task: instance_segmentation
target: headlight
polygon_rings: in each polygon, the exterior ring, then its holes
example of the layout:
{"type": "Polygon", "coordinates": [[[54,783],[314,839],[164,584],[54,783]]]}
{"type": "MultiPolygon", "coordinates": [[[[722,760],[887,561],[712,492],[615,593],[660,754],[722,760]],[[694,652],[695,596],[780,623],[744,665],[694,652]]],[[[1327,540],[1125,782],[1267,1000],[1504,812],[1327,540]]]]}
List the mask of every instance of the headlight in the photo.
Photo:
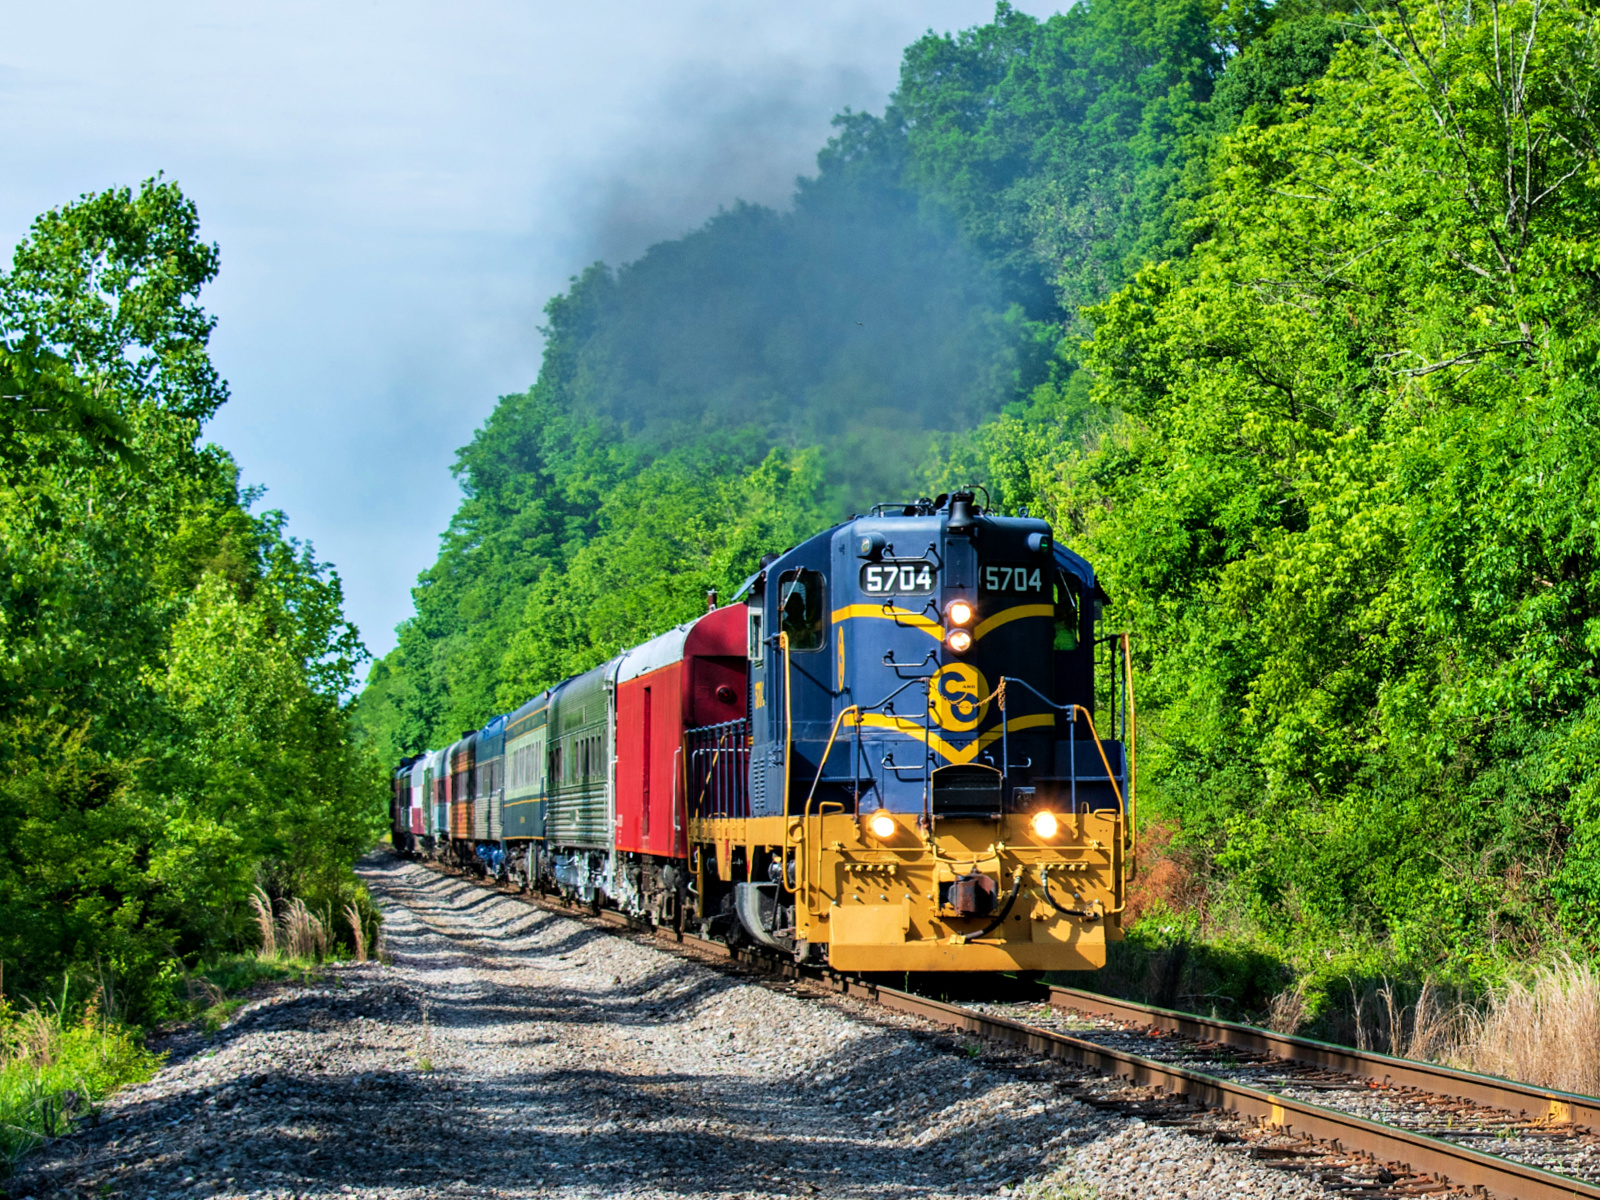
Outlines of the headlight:
{"type": "Polygon", "coordinates": [[[886,839],[894,836],[898,829],[897,823],[887,811],[880,809],[869,817],[867,824],[871,834],[880,839],[886,839]]]}
{"type": "Polygon", "coordinates": [[[971,648],[973,641],[972,635],[967,629],[958,628],[951,631],[947,636],[947,644],[951,650],[957,653],[965,653],[971,648]]]}
{"type": "Polygon", "coordinates": [[[950,624],[958,626],[965,626],[971,623],[974,615],[974,610],[972,605],[968,600],[958,599],[953,601],[947,606],[946,613],[947,619],[950,624]]]}
{"type": "Polygon", "coordinates": [[[1032,828],[1036,835],[1045,839],[1053,838],[1059,830],[1059,824],[1055,815],[1048,811],[1040,811],[1032,817],[1032,828]]]}

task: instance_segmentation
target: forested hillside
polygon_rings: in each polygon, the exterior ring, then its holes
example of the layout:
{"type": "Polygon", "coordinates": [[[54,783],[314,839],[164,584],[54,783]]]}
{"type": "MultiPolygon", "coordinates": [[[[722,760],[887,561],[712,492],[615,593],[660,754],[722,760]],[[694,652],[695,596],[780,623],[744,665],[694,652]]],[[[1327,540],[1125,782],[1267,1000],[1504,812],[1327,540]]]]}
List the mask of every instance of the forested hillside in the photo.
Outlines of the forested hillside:
{"type": "Polygon", "coordinates": [[[1085,354],[1099,400],[1121,415],[1091,454],[1064,460],[1015,423],[985,432],[984,445],[1010,462],[1011,501],[1040,501],[1109,576],[1146,653],[1147,775],[1210,902],[1230,920],[1281,945],[1323,949],[1342,971],[1395,956],[1417,968],[1487,969],[1550,942],[1600,933],[1600,826],[1597,822],[1600,467],[1594,430],[1600,414],[1600,304],[1595,13],[1580,6],[1522,4],[1426,18],[1381,14],[1338,50],[1327,72],[1277,124],[1246,124],[1220,147],[1197,219],[1205,238],[1187,260],[1155,264],[1087,316],[1095,330],[1085,354]]]}
{"type": "Polygon", "coordinates": [[[226,951],[255,947],[249,897],[256,886],[324,908],[351,898],[351,865],[381,831],[384,797],[379,764],[353,741],[345,701],[364,650],[342,613],[339,579],[308,550],[284,538],[282,514],[256,511],[227,453],[202,441],[202,428],[228,395],[206,352],[213,324],[196,299],[218,270],[218,249],[199,240],[197,211],[174,184],[159,180],[87,197],[39,217],[0,283],[0,796],[0,957],[8,996],[64,995],[68,975],[100,989],[100,1007],[140,1021],[167,1017],[184,1004],[184,975],[226,951]]]}
{"type": "Polygon", "coordinates": [[[559,678],[698,611],[705,587],[736,584],[758,555],[891,492],[982,479],[1010,509],[1026,503],[1097,564],[1141,653],[1142,775],[1162,857],[1139,900],[1169,935],[1243,946],[1322,979],[1368,980],[1383,971],[1485,978],[1536,949],[1589,946],[1600,929],[1600,845],[1593,778],[1600,755],[1597,396],[1596,15],[1591,6],[1527,1],[1420,16],[1307,2],[1242,8],[1206,0],[1092,0],[1042,20],[1001,5],[991,25],[914,43],[883,115],[845,113],[788,214],[741,207],[617,270],[595,266],[551,304],[544,368],[528,393],[505,398],[457,464],[466,496],[393,653],[375,667],[360,707],[364,726],[386,756],[438,745],[559,678]]]}
{"type": "MultiPolygon", "coordinates": [[[[619,270],[595,265],[549,305],[543,369],[528,393],[506,397],[456,462],[465,498],[416,594],[417,616],[400,629],[400,646],[373,671],[361,711],[385,755],[441,743],[547,684],[700,610],[706,586],[735,587],[760,555],[850,511],[926,489],[929,457],[1007,407],[1047,401],[1086,415],[1085,380],[1076,378],[1077,307],[1125,279],[1153,248],[1182,247],[1186,164],[1210,138],[1209,102],[1227,56],[1249,37],[1200,0],[1115,0],[1039,20],[1001,4],[992,24],[951,37],[928,36],[907,50],[900,86],[883,114],[845,113],[786,214],[740,205],[619,270]],[[753,493],[765,501],[737,503],[737,529],[711,516],[724,498],[753,493]],[[595,623],[586,620],[598,564],[611,573],[595,623]],[[660,581],[665,564],[676,564],[677,581],[660,581]],[[686,519],[657,520],[681,503],[686,519]]],[[[1271,100],[1283,82],[1256,74],[1251,86],[1271,100]]]]}

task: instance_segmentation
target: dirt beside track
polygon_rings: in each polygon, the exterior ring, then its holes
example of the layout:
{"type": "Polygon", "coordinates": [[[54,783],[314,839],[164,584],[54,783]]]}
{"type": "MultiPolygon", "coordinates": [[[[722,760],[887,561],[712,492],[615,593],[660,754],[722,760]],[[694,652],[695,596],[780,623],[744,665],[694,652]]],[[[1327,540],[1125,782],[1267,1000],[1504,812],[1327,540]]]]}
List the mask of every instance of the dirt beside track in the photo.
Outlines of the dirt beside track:
{"type": "Polygon", "coordinates": [[[38,1153],[7,1186],[11,1196],[174,1197],[663,1196],[969,1197],[1009,1191],[1056,1197],[1074,1179],[1093,1185],[1102,1197],[1315,1196],[1321,1189],[1204,1140],[1095,1109],[1075,1098],[1111,1084],[1087,1083],[1070,1069],[959,1041],[920,1022],[705,963],[630,935],[617,935],[386,855],[365,862],[361,872],[385,911],[386,964],[332,965],[319,985],[285,989],[252,1002],[217,1036],[180,1039],[160,1076],[110,1102],[99,1123],[38,1153]]]}

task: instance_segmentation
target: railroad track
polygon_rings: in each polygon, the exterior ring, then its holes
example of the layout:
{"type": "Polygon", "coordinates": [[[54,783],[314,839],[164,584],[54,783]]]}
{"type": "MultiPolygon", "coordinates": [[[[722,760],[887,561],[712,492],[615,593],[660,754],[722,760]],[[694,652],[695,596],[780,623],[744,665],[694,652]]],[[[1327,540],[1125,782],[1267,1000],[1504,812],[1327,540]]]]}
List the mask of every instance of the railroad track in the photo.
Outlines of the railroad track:
{"type": "Polygon", "coordinates": [[[523,901],[556,913],[654,937],[718,960],[732,959],[771,974],[823,984],[834,991],[962,1032],[1123,1078],[1145,1091],[1134,1101],[1108,1104],[1158,1123],[1207,1131],[1199,1107],[1235,1115],[1288,1136],[1262,1155],[1315,1176],[1332,1192],[1381,1198],[1454,1191],[1520,1200],[1600,1199],[1600,1100],[1058,987],[1043,1002],[957,1005],[696,937],[646,925],[613,911],[570,907],[543,896],[519,894],[523,901]]]}

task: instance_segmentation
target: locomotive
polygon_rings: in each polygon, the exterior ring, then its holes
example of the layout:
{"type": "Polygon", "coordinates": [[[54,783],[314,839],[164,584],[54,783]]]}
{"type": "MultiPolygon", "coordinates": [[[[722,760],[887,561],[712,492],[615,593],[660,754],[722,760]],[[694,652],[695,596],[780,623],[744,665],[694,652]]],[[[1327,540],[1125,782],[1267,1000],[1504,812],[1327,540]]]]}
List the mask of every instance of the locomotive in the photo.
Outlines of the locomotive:
{"type": "Polygon", "coordinates": [[[1106,597],[1089,562],[1056,541],[1046,521],[987,512],[973,489],[910,504],[879,505],[764,561],[727,605],[710,595],[707,612],[533,698],[445,748],[406,759],[394,770],[393,832],[395,847],[593,906],[852,972],[1045,971],[1103,967],[1107,941],[1120,939],[1125,884],[1133,869],[1135,768],[1132,676],[1127,635],[1096,635],[1106,597]]]}

